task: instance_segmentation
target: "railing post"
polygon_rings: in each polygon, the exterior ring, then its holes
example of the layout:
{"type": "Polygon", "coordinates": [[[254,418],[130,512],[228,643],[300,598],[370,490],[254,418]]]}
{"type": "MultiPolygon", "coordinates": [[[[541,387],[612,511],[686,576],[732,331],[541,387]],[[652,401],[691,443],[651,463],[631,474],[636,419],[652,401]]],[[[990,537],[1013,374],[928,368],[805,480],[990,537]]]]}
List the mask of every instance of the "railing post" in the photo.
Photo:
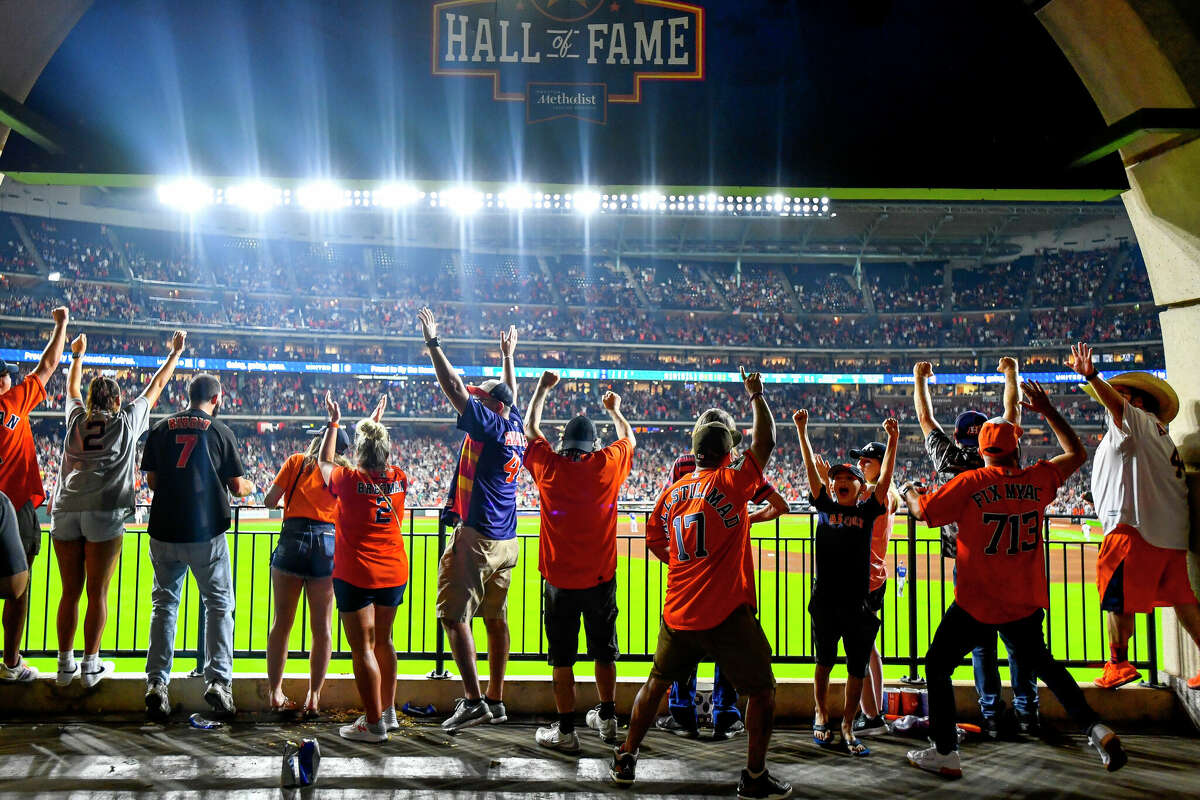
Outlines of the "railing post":
{"type": "MultiPolygon", "coordinates": [[[[436,633],[436,645],[435,666],[433,670],[427,674],[426,678],[440,680],[448,679],[452,676],[445,668],[445,630],[443,624],[438,619],[436,633]]],[[[439,566],[446,547],[446,537],[445,522],[439,513],[438,530],[438,562],[439,566]]]]}
{"type": "Polygon", "coordinates": [[[1156,610],[1152,609],[1146,616],[1147,624],[1148,666],[1148,679],[1139,684],[1144,687],[1159,689],[1168,689],[1167,685],[1160,682],[1158,674],[1157,651],[1156,610]]]}
{"type": "Polygon", "coordinates": [[[907,515],[907,546],[909,565],[907,580],[910,584],[907,595],[908,625],[908,645],[909,653],[908,674],[901,680],[907,684],[922,685],[926,682],[919,676],[918,632],[917,628],[918,616],[917,589],[917,522],[915,517],[907,515]]]}

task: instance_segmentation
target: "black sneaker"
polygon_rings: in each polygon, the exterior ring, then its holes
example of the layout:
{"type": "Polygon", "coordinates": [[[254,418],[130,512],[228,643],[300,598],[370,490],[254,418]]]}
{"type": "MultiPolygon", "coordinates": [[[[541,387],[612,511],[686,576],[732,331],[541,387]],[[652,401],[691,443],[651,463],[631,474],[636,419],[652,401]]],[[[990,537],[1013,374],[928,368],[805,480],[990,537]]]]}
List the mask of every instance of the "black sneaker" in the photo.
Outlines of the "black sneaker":
{"type": "Polygon", "coordinates": [[[982,721],[981,729],[984,735],[991,739],[996,740],[1000,738],[1001,732],[1001,721],[997,716],[984,717],[982,721]]]}
{"type": "Polygon", "coordinates": [[[736,719],[728,724],[723,724],[714,728],[713,739],[717,741],[723,741],[731,738],[744,732],[745,728],[744,724],[740,719],[736,719]]]}
{"type": "Polygon", "coordinates": [[[671,714],[667,714],[657,718],[655,725],[657,729],[668,732],[691,739],[695,739],[699,737],[699,730],[695,727],[687,727],[683,725],[671,714]]]}
{"type": "Polygon", "coordinates": [[[766,769],[758,778],[751,778],[748,771],[743,768],[737,790],[737,797],[741,800],[782,800],[791,796],[792,788],[790,784],[775,780],[766,769]]]}
{"type": "Polygon", "coordinates": [[[1038,736],[1040,732],[1040,724],[1038,712],[1030,714],[1017,714],[1017,728],[1020,734],[1024,736],[1038,736]]]}
{"type": "Polygon", "coordinates": [[[613,751],[613,760],[610,769],[610,775],[614,783],[621,786],[630,785],[634,782],[637,758],[637,753],[622,752],[618,746],[613,751]]]}
{"type": "Polygon", "coordinates": [[[886,735],[889,731],[886,721],[882,715],[878,715],[869,718],[860,712],[860,715],[855,718],[852,727],[853,733],[857,736],[871,736],[886,735]]]}

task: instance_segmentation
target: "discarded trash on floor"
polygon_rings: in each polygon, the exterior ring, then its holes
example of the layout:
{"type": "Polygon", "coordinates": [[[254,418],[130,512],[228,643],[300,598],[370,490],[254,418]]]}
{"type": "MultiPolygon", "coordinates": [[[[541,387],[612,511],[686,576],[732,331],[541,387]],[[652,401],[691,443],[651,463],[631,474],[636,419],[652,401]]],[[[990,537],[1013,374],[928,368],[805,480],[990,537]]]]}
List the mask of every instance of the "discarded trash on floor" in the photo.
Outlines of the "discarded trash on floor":
{"type": "Polygon", "coordinates": [[[289,741],[284,743],[281,781],[281,785],[286,788],[306,787],[316,782],[320,759],[320,752],[319,745],[316,739],[308,738],[299,742],[289,741]]]}
{"type": "Polygon", "coordinates": [[[192,727],[204,730],[211,730],[223,727],[223,723],[219,721],[207,719],[198,713],[195,713],[190,716],[189,720],[192,727]]]}
{"type": "Polygon", "coordinates": [[[437,713],[435,707],[431,704],[423,706],[419,706],[411,702],[406,702],[401,709],[404,713],[412,716],[425,717],[432,716],[437,713]]]}

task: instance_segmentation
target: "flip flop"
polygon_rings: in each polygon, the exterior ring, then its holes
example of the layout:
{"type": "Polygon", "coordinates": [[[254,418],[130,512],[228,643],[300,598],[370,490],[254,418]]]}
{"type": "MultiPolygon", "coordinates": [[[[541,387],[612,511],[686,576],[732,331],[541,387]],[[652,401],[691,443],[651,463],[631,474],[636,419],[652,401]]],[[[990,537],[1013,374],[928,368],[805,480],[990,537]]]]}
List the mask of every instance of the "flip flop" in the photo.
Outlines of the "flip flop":
{"type": "Polygon", "coordinates": [[[815,744],[824,749],[833,749],[837,746],[833,736],[826,724],[818,723],[814,716],[813,727],[813,740],[815,744]],[[817,735],[822,733],[830,733],[829,739],[822,739],[817,735]]]}
{"type": "Polygon", "coordinates": [[[870,755],[870,750],[858,737],[853,737],[849,739],[842,738],[842,748],[853,757],[865,757],[870,755]]]}
{"type": "Polygon", "coordinates": [[[290,699],[285,697],[283,703],[277,705],[272,703],[270,707],[271,712],[286,715],[293,715],[299,712],[300,708],[295,702],[290,699]]]}

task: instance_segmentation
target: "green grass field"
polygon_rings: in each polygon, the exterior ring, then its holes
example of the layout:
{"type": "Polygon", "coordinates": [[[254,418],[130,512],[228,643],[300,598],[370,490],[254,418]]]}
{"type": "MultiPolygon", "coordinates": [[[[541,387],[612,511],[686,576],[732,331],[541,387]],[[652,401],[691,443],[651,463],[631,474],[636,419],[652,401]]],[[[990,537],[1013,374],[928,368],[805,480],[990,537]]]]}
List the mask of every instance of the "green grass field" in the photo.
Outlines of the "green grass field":
{"type": "MultiPolygon", "coordinates": [[[[777,536],[775,523],[760,524],[752,531],[757,565],[760,619],[778,657],[811,656],[810,624],[807,612],[811,562],[810,523],[805,515],[781,518],[777,536]]],[[[1098,531],[1089,540],[1077,528],[1055,528],[1051,535],[1051,609],[1047,633],[1055,656],[1101,662],[1108,654],[1092,571],[1099,539],[1098,531]]],[[[918,655],[923,655],[943,609],[954,599],[949,565],[941,560],[935,531],[920,527],[916,563],[908,553],[906,523],[899,521],[890,548],[891,574],[903,562],[909,573],[901,596],[898,580],[890,580],[879,647],[886,660],[909,658],[909,594],[916,591],[918,655]]],[[[280,521],[246,520],[229,540],[236,575],[235,651],[264,651],[272,613],[269,560],[280,521]]],[[[626,516],[618,544],[619,638],[623,654],[653,653],[665,580],[665,568],[655,560],[646,561],[641,537],[628,534],[626,516]]],[[[436,649],[435,597],[437,553],[437,519],[419,511],[409,519],[413,535],[407,537],[411,567],[410,589],[397,617],[393,638],[400,653],[433,653],[436,649]]],[[[110,615],[101,652],[144,650],[148,639],[152,577],[145,534],[131,527],[110,592],[110,615]]],[[[540,613],[541,578],[537,570],[537,516],[520,517],[521,550],[508,599],[513,654],[537,654],[545,648],[540,613]]],[[[31,582],[31,609],[25,649],[38,669],[52,672],[57,645],[54,622],[59,596],[59,579],[47,533],[31,582]]],[[[197,591],[189,577],[175,642],[179,651],[196,647],[197,591]]],[[[549,675],[544,659],[514,660],[511,675],[549,675]]],[[[350,672],[350,660],[335,657],[347,647],[339,629],[335,631],[333,672],[350,672]]],[[[777,663],[777,677],[809,677],[812,666],[777,663]]],[[[236,658],[235,672],[263,672],[266,661],[261,657],[236,658]]],[[[290,639],[294,650],[306,648],[307,630],[299,614],[290,639]]],[[[402,661],[403,674],[421,674],[433,668],[432,659],[402,661]]],[[[649,663],[625,661],[620,669],[622,675],[645,676],[649,663]]],[[[116,658],[120,671],[142,671],[143,658],[116,658]]],[[[1132,657],[1145,657],[1145,627],[1140,623],[1132,657]]],[[[903,663],[886,666],[887,675],[898,679],[909,672],[903,663]]],[[[288,672],[305,673],[308,667],[304,658],[291,658],[288,672]]],[[[180,656],[175,671],[191,669],[195,659],[180,656]]],[[[486,641],[480,623],[475,625],[481,651],[486,641]]],[[[1097,671],[1084,667],[1076,675],[1091,679],[1097,671]]],[[[580,662],[579,674],[590,675],[590,664],[580,662]]],[[[82,649],[82,625],[74,646],[82,649]]],[[[969,667],[955,677],[970,678],[969,667]]]]}

